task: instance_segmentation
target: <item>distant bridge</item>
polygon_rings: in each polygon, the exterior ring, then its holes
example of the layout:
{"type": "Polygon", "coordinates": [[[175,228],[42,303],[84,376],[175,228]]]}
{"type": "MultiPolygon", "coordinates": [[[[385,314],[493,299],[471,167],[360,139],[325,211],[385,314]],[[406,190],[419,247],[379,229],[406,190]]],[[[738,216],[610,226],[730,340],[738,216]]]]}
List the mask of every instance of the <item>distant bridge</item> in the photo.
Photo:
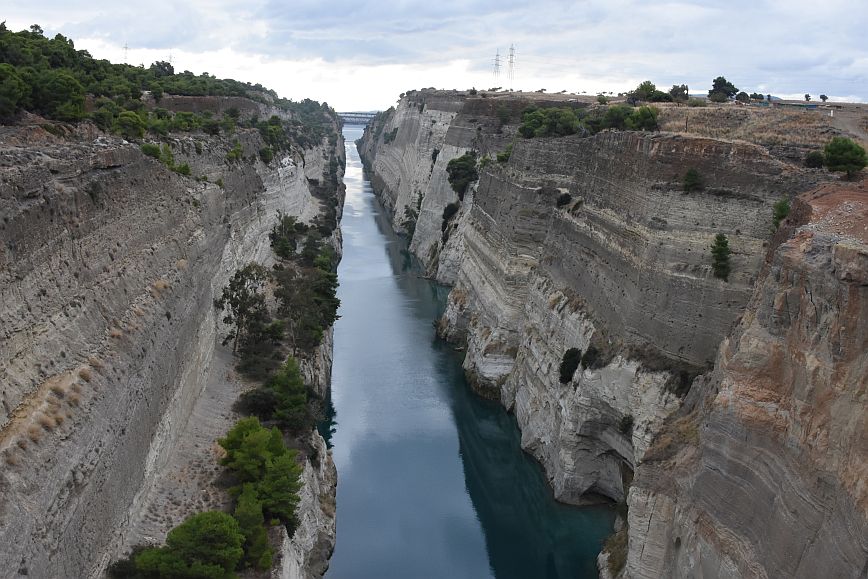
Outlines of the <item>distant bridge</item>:
{"type": "Polygon", "coordinates": [[[338,112],[339,117],[343,120],[345,124],[366,125],[370,123],[376,115],[376,112],[338,112]]]}

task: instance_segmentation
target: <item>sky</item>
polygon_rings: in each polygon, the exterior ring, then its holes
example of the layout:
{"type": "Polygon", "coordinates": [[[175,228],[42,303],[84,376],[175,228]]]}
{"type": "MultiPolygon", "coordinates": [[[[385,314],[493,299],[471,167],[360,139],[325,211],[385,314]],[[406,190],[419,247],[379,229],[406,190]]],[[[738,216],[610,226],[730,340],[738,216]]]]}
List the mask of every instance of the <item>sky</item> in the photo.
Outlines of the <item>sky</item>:
{"type": "Polygon", "coordinates": [[[868,2],[861,0],[767,0],[692,1],[588,0],[584,1],[528,0],[380,0],[373,2],[338,0],[150,0],[143,2],[92,0],[42,0],[35,2],[0,0],[0,16],[11,30],[21,30],[38,23],[49,37],[61,32],[95,57],[137,65],[170,59],[177,72],[185,70],[262,84],[286,98],[325,101],[340,111],[382,110],[394,104],[401,92],[426,87],[465,89],[495,87],[577,93],[626,92],[648,78],[665,91],[674,84],[688,84],[691,93],[707,92],[713,78],[723,75],[740,89],[788,98],[825,94],[833,100],[868,102],[868,2]],[[508,77],[510,46],[514,46],[513,79],[508,77]],[[494,74],[497,53],[501,63],[499,77],[494,74]]]}

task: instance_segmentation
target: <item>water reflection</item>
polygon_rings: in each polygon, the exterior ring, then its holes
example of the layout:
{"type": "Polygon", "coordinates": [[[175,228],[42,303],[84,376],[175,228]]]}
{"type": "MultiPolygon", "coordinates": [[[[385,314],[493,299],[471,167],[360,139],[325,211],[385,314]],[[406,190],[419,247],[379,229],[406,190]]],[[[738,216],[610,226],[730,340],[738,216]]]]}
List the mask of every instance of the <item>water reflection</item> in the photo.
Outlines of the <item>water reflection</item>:
{"type": "Polygon", "coordinates": [[[466,388],[459,355],[433,336],[432,321],[440,315],[447,290],[424,279],[402,240],[395,236],[362,175],[360,163],[352,141],[361,134],[348,127],[347,200],[343,219],[344,257],[339,269],[341,318],[336,325],[332,397],[336,420],[331,441],[339,475],[337,506],[338,536],[329,578],[441,577],[468,578],[597,577],[593,562],[603,538],[611,529],[612,515],[609,509],[576,509],[554,502],[538,465],[520,451],[516,422],[499,405],[479,399],[466,388]]]}

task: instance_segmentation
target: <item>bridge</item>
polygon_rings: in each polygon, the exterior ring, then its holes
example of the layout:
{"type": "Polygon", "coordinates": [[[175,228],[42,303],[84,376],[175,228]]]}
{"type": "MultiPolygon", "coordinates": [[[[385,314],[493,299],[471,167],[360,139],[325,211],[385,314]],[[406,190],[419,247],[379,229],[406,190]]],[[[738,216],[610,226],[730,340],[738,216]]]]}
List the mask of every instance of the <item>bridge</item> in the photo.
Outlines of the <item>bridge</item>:
{"type": "Polygon", "coordinates": [[[366,125],[370,123],[372,119],[376,116],[377,112],[337,112],[338,116],[342,119],[345,124],[358,125],[366,125]]]}

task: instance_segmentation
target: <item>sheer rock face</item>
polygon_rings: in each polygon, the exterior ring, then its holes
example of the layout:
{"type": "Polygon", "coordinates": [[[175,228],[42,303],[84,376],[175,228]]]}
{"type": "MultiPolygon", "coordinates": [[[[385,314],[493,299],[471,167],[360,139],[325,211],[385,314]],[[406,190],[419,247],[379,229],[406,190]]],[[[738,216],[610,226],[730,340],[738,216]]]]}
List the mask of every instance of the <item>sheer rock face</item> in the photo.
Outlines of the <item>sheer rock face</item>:
{"type": "Polygon", "coordinates": [[[412,191],[423,191],[411,247],[434,277],[453,286],[439,329],[441,336],[466,345],[465,367],[475,389],[514,410],[523,432],[523,446],[543,463],[558,499],[580,503],[600,495],[623,500],[631,474],[666,417],[680,405],[676,386],[713,362],[716,349],[746,305],[761,266],[774,202],[811,181],[802,171],[770,157],[760,146],[669,134],[604,132],[595,136],[536,139],[516,138],[516,122],[527,103],[516,99],[467,99],[454,95],[424,91],[407,94],[395,110],[377,121],[367,132],[361,146],[377,192],[397,222],[412,191]],[[457,213],[443,228],[443,207],[460,201],[445,177],[447,161],[469,150],[493,157],[513,144],[508,162],[491,161],[479,167],[480,178],[465,195],[457,213]],[[709,248],[717,231],[727,233],[732,249],[732,272],[727,283],[712,276],[709,248]],[[559,382],[559,365],[567,348],[599,351],[599,360],[579,369],[567,384],[559,382]],[[703,190],[685,194],[681,182],[688,167],[697,169],[707,185],[703,190]],[[441,150],[429,174],[430,158],[422,144],[441,150]],[[384,144],[382,135],[396,129],[395,141],[384,144]],[[421,172],[414,159],[427,167],[421,172]]]}
{"type": "Polygon", "coordinates": [[[698,392],[697,406],[690,416],[698,436],[688,441],[674,436],[664,459],[653,457],[639,467],[630,496],[630,547],[626,577],[693,577],[697,576],[793,578],[800,577],[865,577],[868,565],[868,415],[865,411],[868,376],[868,184],[829,184],[799,199],[797,215],[802,224],[775,250],[737,329],[721,346],[713,376],[698,392]]]}
{"type": "Polygon", "coordinates": [[[767,261],[774,202],[813,188],[822,174],[807,172],[753,144],[666,133],[603,132],[588,138],[515,139],[517,114],[500,127],[494,116],[501,103],[514,112],[529,104],[517,100],[475,99],[425,91],[407,94],[385,123],[409,140],[385,145],[372,129],[361,144],[379,196],[398,219],[410,180],[404,167],[381,159],[421,158],[416,129],[406,131],[401,119],[416,118],[449,97],[450,125],[432,130],[452,158],[470,149],[492,156],[514,142],[509,162],[486,164],[442,234],[442,208],[459,200],[437,167],[448,162],[441,152],[428,180],[417,176],[413,188],[424,192],[411,246],[433,277],[453,286],[438,332],[466,347],[465,369],[475,389],[514,410],[522,431],[522,445],[542,462],[558,499],[580,503],[600,494],[618,500],[630,493],[628,577],[858,576],[866,574],[865,504],[866,484],[866,275],[864,185],[816,192],[795,206],[790,222],[804,224],[788,242],[792,228],[779,231],[772,243],[781,244],[767,261]],[[709,246],[718,231],[730,238],[732,271],[727,283],[712,276],[709,246]],[[599,351],[597,358],[561,384],[558,370],[566,349],[599,351]],[[688,168],[698,169],[706,188],[685,194],[680,183],[688,168]],[[684,401],[674,394],[691,386],[684,401]]]}
{"type": "MultiPolygon", "coordinates": [[[[0,447],[5,461],[0,472],[0,555],[4,576],[85,577],[98,574],[123,545],[150,486],[163,474],[205,388],[215,351],[226,332],[212,303],[235,270],[252,260],[268,261],[271,252],[267,235],[279,211],[308,219],[319,212],[320,201],[311,195],[307,179],[321,177],[324,167],[322,146],[308,155],[307,161],[288,155],[276,157],[268,167],[257,159],[263,143],[256,131],[240,130],[233,136],[243,147],[244,161],[226,162],[231,140],[201,135],[171,139],[176,163],[189,163],[193,176],[207,175],[207,181],[181,177],[122,139],[94,135],[83,126],[63,140],[33,126],[4,127],[0,140],[0,391],[0,447]]],[[[323,353],[305,369],[319,386],[327,384],[331,353],[323,353]]],[[[227,407],[214,416],[228,421],[233,415],[227,407]]],[[[150,522],[155,529],[170,524],[168,519],[150,522]]],[[[206,445],[200,452],[208,460],[211,450],[206,445]]],[[[148,541],[160,542],[165,536],[149,536],[148,541]]],[[[225,388],[238,388],[228,378],[225,388]]]]}

